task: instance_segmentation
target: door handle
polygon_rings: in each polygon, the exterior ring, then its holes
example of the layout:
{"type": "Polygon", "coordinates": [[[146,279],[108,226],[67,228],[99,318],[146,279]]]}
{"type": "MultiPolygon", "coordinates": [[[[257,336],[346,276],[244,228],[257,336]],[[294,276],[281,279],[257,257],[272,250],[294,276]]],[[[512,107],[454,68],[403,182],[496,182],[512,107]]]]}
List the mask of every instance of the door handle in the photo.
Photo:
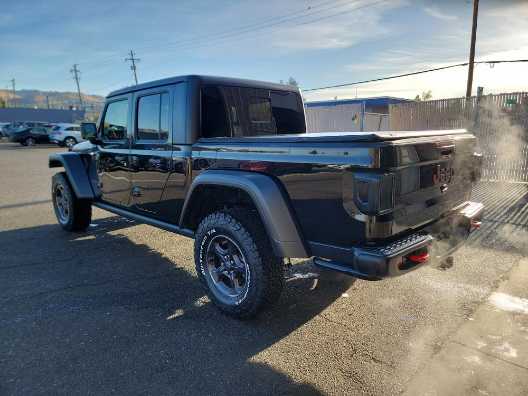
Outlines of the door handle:
{"type": "Polygon", "coordinates": [[[142,194],[141,190],[138,186],[132,188],[132,196],[135,197],[140,197],[142,194]]]}

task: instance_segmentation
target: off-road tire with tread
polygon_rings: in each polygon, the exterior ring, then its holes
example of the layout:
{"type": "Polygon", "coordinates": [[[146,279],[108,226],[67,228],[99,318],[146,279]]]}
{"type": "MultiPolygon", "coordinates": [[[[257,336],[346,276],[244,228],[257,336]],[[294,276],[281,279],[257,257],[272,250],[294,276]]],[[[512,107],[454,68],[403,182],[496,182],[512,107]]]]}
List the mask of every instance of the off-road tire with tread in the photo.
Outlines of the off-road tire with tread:
{"type": "Polygon", "coordinates": [[[90,200],[78,199],[75,195],[67,176],[65,172],[59,172],[52,177],[52,200],[55,213],[58,221],[62,228],[67,231],[83,231],[87,229],[90,224],[92,215],[92,208],[90,200]],[[61,218],[56,197],[58,187],[65,194],[68,204],[68,215],[65,219],[61,218]]]}
{"type": "Polygon", "coordinates": [[[284,286],[284,269],[283,260],[275,255],[263,225],[257,212],[245,209],[231,209],[215,212],[205,217],[199,224],[195,237],[194,251],[196,270],[201,281],[205,287],[208,295],[211,300],[221,311],[230,316],[240,319],[245,319],[253,317],[260,311],[270,306],[278,300],[284,286]],[[210,288],[206,278],[207,265],[205,259],[208,242],[217,235],[224,235],[236,242],[246,261],[251,275],[247,292],[241,300],[233,304],[227,304],[219,300],[210,288]]]}

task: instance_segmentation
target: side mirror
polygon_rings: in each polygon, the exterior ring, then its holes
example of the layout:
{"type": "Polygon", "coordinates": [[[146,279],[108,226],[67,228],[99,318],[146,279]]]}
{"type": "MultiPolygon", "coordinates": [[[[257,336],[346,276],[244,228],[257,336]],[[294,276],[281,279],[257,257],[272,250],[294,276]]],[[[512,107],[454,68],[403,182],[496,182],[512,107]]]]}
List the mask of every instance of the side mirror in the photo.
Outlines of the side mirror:
{"type": "Polygon", "coordinates": [[[85,122],[81,123],[81,135],[83,139],[87,140],[91,140],[97,136],[97,128],[95,123],[83,123],[85,122]]]}

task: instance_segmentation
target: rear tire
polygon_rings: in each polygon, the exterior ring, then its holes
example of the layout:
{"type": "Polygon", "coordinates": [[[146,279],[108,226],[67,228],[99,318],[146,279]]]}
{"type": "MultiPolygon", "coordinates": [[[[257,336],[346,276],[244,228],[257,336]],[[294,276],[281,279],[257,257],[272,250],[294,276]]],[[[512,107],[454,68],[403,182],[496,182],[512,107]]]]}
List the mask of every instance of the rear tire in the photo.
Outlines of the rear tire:
{"type": "Polygon", "coordinates": [[[36,140],[34,138],[30,137],[26,138],[23,145],[28,146],[30,147],[35,145],[36,144],[36,140]]]}
{"type": "Polygon", "coordinates": [[[69,231],[84,231],[90,225],[92,214],[91,202],[87,200],[82,200],[77,198],[64,172],[61,172],[54,175],[52,179],[52,200],[55,214],[59,223],[64,230],[69,231]]]}
{"type": "Polygon", "coordinates": [[[225,314],[240,319],[246,319],[254,316],[263,309],[270,306],[279,299],[284,285],[284,266],[281,258],[275,256],[263,226],[259,219],[257,213],[240,209],[216,212],[205,217],[199,225],[196,234],[194,251],[196,268],[198,276],[205,287],[208,295],[212,302],[225,314]]]}

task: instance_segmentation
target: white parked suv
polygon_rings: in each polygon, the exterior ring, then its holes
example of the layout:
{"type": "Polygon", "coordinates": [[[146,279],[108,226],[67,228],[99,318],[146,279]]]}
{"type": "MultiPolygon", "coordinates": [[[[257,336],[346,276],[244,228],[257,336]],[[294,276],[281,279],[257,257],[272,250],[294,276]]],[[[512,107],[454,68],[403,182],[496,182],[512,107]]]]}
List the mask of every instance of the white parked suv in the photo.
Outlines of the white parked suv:
{"type": "Polygon", "coordinates": [[[85,140],[81,138],[80,126],[77,124],[59,123],[54,126],[49,135],[51,142],[56,143],[62,146],[72,147],[76,144],[85,140]]]}

